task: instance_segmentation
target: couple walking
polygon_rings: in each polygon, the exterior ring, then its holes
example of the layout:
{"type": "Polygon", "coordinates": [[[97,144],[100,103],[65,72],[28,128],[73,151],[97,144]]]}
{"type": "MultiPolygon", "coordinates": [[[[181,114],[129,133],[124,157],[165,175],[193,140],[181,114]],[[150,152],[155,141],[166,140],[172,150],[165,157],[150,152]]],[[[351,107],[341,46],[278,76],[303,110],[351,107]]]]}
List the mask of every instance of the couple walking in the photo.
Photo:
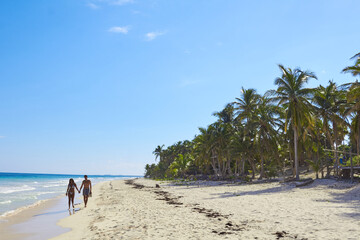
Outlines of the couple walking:
{"type": "Polygon", "coordinates": [[[83,193],[85,208],[87,205],[89,195],[91,198],[92,192],[92,187],[91,182],[92,181],[88,180],[87,175],[84,175],[84,179],[80,188],[80,190],[78,189],[76,184],[74,180],[71,178],[69,181],[69,183],[67,189],[66,196],[68,196],[68,201],[69,199],[68,205],[69,203],[69,210],[70,208],[70,203],[72,203],[72,207],[74,208],[74,202],[75,192],[75,188],[77,189],[78,193],[80,193],[82,188],[83,188],[83,193]]]}

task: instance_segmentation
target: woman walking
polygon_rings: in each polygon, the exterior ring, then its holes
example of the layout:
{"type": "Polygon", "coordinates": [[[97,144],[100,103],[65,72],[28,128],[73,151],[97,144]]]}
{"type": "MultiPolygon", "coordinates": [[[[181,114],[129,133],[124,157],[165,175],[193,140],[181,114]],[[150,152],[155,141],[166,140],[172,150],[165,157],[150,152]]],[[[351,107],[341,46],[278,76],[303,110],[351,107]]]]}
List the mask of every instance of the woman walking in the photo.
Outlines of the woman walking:
{"type": "Polygon", "coordinates": [[[72,178],[69,181],[68,187],[67,189],[66,196],[68,196],[68,200],[69,210],[70,208],[70,202],[72,202],[72,206],[74,209],[74,202],[75,192],[75,188],[76,188],[78,192],[79,192],[79,191],[76,184],[72,178]]]}

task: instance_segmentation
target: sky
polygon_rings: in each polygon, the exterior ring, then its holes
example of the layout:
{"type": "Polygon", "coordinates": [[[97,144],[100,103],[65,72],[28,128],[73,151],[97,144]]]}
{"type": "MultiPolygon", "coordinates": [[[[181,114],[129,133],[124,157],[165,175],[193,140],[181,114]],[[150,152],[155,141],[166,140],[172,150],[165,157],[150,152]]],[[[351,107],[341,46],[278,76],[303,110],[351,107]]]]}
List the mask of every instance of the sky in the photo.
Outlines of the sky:
{"type": "Polygon", "coordinates": [[[319,80],[312,80],[308,86],[326,85],[330,79],[340,84],[355,80],[350,74],[342,74],[341,69],[354,63],[350,58],[360,51],[360,21],[359,17],[360,1],[342,0],[305,1],[285,0],[180,0],[63,0],[59,1],[37,0],[0,1],[0,172],[64,173],[69,174],[124,174],[143,175],[145,164],[155,163],[153,152],[157,145],[169,146],[181,140],[192,139],[198,132],[198,127],[206,127],[216,119],[211,115],[239,97],[241,88],[255,88],[260,93],[276,88],[273,80],[280,75],[278,64],[293,68],[297,67],[315,72],[319,80]]]}

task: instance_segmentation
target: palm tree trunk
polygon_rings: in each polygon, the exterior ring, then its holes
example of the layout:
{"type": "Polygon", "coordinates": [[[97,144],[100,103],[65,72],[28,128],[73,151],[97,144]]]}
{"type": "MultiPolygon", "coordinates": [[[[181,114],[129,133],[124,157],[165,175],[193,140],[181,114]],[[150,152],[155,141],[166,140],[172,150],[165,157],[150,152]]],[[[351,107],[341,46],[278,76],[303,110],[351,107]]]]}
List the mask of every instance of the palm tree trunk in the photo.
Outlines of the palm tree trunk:
{"type": "Polygon", "coordinates": [[[217,177],[218,173],[218,170],[217,170],[215,162],[213,161],[211,164],[213,168],[214,173],[217,177]]]}
{"type": "Polygon", "coordinates": [[[298,128],[294,127],[294,147],[295,163],[296,179],[297,180],[299,180],[299,169],[298,152],[298,136],[297,129],[298,128]]]}
{"type": "Polygon", "coordinates": [[[224,160],[223,158],[222,165],[222,177],[225,177],[226,173],[226,161],[227,163],[226,157],[224,160]]]}
{"type": "Polygon", "coordinates": [[[235,160],[234,174],[236,176],[237,176],[238,168],[238,159],[235,160]]]}
{"type": "Polygon", "coordinates": [[[226,176],[226,164],[227,166],[226,161],[227,163],[226,157],[224,161],[223,159],[223,167],[221,175],[224,177],[226,176]]]}
{"type": "Polygon", "coordinates": [[[221,157],[218,153],[217,157],[218,169],[218,174],[221,175],[222,175],[222,170],[220,162],[219,158],[220,160],[221,157]]]}
{"type": "Polygon", "coordinates": [[[242,169],[241,172],[243,176],[245,173],[245,159],[241,160],[243,161],[242,164],[242,169]]]}
{"type": "Polygon", "coordinates": [[[216,166],[215,158],[217,158],[216,153],[213,149],[212,151],[211,162],[211,164],[213,168],[214,173],[217,177],[218,175],[218,170],[216,166]]]}
{"type": "Polygon", "coordinates": [[[358,137],[357,144],[357,155],[360,155],[360,110],[358,113],[357,111],[358,121],[358,135],[357,139],[358,137]]]}
{"type": "Polygon", "coordinates": [[[259,180],[261,180],[263,178],[264,174],[264,161],[263,154],[261,154],[261,170],[259,180]]]}
{"type": "Polygon", "coordinates": [[[252,168],[252,179],[255,179],[255,175],[256,169],[254,162],[253,161],[252,168]]]}
{"type": "Polygon", "coordinates": [[[241,159],[240,167],[239,165],[240,169],[239,173],[241,175],[239,176],[244,176],[245,170],[245,161],[246,161],[243,156],[241,159]]]}
{"type": "Polygon", "coordinates": [[[248,161],[252,169],[252,179],[256,178],[255,177],[255,173],[256,169],[255,166],[254,161],[249,160],[252,158],[250,156],[248,160],[248,161]]]}
{"type": "Polygon", "coordinates": [[[337,125],[335,121],[335,118],[333,121],[334,140],[334,144],[335,154],[335,162],[336,172],[336,176],[340,175],[339,174],[339,163],[338,159],[337,146],[337,139],[338,141],[337,134],[337,125]]]}
{"type": "Polygon", "coordinates": [[[293,164],[291,150],[290,139],[288,143],[289,153],[289,161],[291,165],[292,175],[293,178],[295,175],[294,166],[294,162],[293,164]]]}
{"type": "Polygon", "coordinates": [[[231,158],[229,157],[227,161],[228,166],[227,167],[228,174],[231,176],[232,174],[233,176],[231,168],[231,158]]]}

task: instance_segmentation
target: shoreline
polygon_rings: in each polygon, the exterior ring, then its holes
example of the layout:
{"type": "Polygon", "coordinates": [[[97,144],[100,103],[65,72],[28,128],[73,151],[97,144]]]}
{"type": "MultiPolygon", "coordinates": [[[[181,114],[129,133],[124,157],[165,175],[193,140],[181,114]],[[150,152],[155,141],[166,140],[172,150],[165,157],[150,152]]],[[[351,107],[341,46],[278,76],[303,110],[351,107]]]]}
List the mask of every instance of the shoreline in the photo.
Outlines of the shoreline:
{"type": "MultiPolygon", "coordinates": [[[[68,199],[63,193],[51,198],[39,200],[32,204],[20,207],[14,210],[10,210],[4,213],[0,217],[0,236],[1,236],[8,240],[18,240],[26,239],[31,240],[48,239],[69,231],[72,229],[68,228],[65,228],[58,225],[57,222],[66,217],[73,214],[76,214],[83,209],[83,200],[82,195],[76,192],[74,201],[75,209],[68,210],[68,199]]],[[[108,182],[109,180],[101,182],[96,182],[93,186],[93,191],[97,191],[97,187],[103,183],[108,182]]],[[[89,198],[90,203],[93,198],[89,198]]],[[[125,179],[118,179],[121,181],[125,179]]]]}
{"type": "MultiPolygon", "coordinates": [[[[47,198],[41,198],[27,205],[19,206],[13,209],[9,208],[2,212],[0,218],[0,236],[6,236],[6,239],[11,239],[15,240],[20,239],[47,239],[70,230],[68,229],[64,229],[57,225],[57,221],[73,213],[68,211],[68,199],[65,195],[66,186],[64,185],[64,191],[57,186],[63,185],[63,181],[68,179],[52,179],[48,177],[40,180],[42,181],[28,180],[29,183],[37,185],[39,181],[44,184],[45,189],[41,189],[41,183],[39,186],[40,191],[34,193],[35,196],[42,195],[46,193],[47,185],[56,187],[53,194],[47,198]],[[41,226],[47,226],[51,231],[41,226]],[[33,235],[38,237],[32,238],[33,235]]],[[[77,205],[83,202],[82,195],[76,192],[74,201],[75,205],[75,212],[80,211],[79,207],[84,205],[77,205]]],[[[93,188],[95,188],[99,183],[111,180],[101,175],[98,178],[93,178],[93,188]]],[[[129,179],[124,175],[119,175],[117,176],[111,176],[117,179],[129,179]]],[[[9,187],[3,184],[3,191],[8,189],[12,191],[9,187]]],[[[44,174],[44,176],[51,176],[54,174],[44,174]]],[[[28,184],[25,180],[22,185],[28,184]]]]}
{"type": "Polygon", "coordinates": [[[5,219],[14,216],[18,214],[21,214],[22,211],[25,211],[29,209],[37,207],[39,205],[46,204],[46,202],[53,200],[54,200],[61,197],[60,194],[59,196],[52,198],[39,200],[32,204],[23,206],[13,210],[10,210],[6,212],[1,215],[0,216],[0,221],[2,220],[7,221],[3,219],[5,219]]]}
{"type": "Polygon", "coordinates": [[[33,204],[19,208],[8,214],[0,218],[0,235],[9,240],[28,239],[44,239],[55,236],[64,232],[69,231],[69,229],[57,227],[56,222],[60,219],[66,216],[67,212],[59,210],[63,208],[64,200],[61,195],[57,197],[39,201],[33,204]]]}

